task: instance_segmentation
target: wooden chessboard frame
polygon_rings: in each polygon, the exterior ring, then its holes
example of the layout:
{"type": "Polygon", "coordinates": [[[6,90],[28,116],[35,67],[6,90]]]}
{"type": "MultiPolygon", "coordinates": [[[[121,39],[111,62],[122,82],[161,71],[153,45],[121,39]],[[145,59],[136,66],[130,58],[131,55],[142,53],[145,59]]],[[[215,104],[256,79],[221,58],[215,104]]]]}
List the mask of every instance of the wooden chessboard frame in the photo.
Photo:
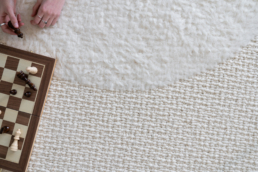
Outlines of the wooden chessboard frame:
{"type": "Polygon", "coordinates": [[[20,159],[19,164],[0,159],[0,168],[17,172],[26,172],[33,147],[33,146],[36,136],[41,116],[44,106],[53,74],[56,63],[56,59],[51,58],[44,56],[28,52],[7,46],[3,45],[0,45],[0,53],[3,53],[12,56],[31,61],[45,65],[45,69],[42,75],[42,81],[40,85],[40,89],[38,90],[38,94],[37,99],[35,102],[35,104],[27,134],[26,138],[21,155],[20,159]]]}

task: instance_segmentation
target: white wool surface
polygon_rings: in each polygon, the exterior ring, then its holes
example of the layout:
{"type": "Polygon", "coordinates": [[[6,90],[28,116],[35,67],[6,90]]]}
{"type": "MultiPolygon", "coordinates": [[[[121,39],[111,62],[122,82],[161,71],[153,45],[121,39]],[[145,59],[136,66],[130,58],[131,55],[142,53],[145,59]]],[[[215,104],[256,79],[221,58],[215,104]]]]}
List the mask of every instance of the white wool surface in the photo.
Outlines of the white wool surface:
{"type": "Polygon", "coordinates": [[[11,36],[1,32],[0,42],[14,47],[59,59],[54,75],[60,79],[65,79],[77,83],[104,89],[119,89],[123,90],[134,89],[149,89],[168,85],[179,79],[184,79],[210,68],[228,58],[232,57],[240,50],[241,46],[246,45],[258,32],[258,2],[253,0],[243,1],[239,0],[217,1],[200,0],[196,1],[186,0],[137,0],[133,1],[109,0],[67,0],[60,19],[53,28],[41,29],[29,24],[32,8],[36,1],[28,0],[19,0],[18,9],[26,25],[20,29],[24,34],[24,39],[19,39],[15,36],[11,36]]]}

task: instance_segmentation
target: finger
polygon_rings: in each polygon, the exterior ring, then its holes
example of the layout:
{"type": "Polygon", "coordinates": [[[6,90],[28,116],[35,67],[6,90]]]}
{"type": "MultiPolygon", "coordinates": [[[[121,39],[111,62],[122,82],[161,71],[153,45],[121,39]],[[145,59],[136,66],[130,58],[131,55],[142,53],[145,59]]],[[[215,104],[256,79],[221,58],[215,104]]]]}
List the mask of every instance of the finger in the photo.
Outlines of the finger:
{"type": "Polygon", "coordinates": [[[7,24],[10,20],[9,16],[7,15],[6,14],[5,21],[7,24]]]}
{"type": "Polygon", "coordinates": [[[37,13],[33,20],[31,20],[31,24],[34,25],[38,25],[42,19],[43,17],[43,13],[37,13]]]}
{"type": "Polygon", "coordinates": [[[20,22],[17,23],[19,23],[19,27],[24,26],[24,23],[20,22]]]}
{"type": "Polygon", "coordinates": [[[44,16],[40,23],[39,22],[39,27],[44,28],[46,26],[45,21],[46,21],[47,23],[50,18],[49,16],[44,15],[44,16]]]}
{"type": "Polygon", "coordinates": [[[17,16],[18,23],[19,22],[23,21],[21,19],[21,15],[19,13],[17,16]]]}
{"type": "Polygon", "coordinates": [[[55,18],[53,17],[52,17],[46,22],[48,22],[46,26],[44,27],[49,27],[55,18]]]}
{"type": "Polygon", "coordinates": [[[1,26],[1,28],[3,31],[4,32],[8,34],[15,35],[16,35],[12,30],[11,31],[7,25],[3,25],[5,26],[1,26]]]}
{"type": "MultiPolygon", "coordinates": [[[[19,26],[20,27],[24,25],[24,23],[20,22],[19,19],[19,15],[17,15],[17,18],[19,26]]],[[[10,20],[9,16],[7,14],[5,18],[5,23],[8,23],[10,20]]],[[[8,28],[11,30],[13,29],[8,28]]]]}
{"type": "Polygon", "coordinates": [[[7,14],[9,15],[11,22],[15,28],[18,28],[19,27],[17,19],[12,8],[8,8],[7,10],[7,14]]]}
{"type": "Polygon", "coordinates": [[[38,12],[38,10],[40,6],[41,3],[37,1],[37,3],[33,6],[33,10],[31,16],[34,17],[35,17],[38,12]]]}
{"type": "Polygon", "coordinates": [[[20,14],[18,14],[17,17],[19,25],[19,27],[20,27],[24,25],[24,23],[22,23],[20,14]]]}
{"type": "Polygon", "coordinates": [[[58,20],[59,17],[56,17],[51,24],[52,26],[55,25],[58,20]]]}
{"type": "Polygon", "coordinates": [[[16,35],[8,26],[6,21],[4,20],[8,19],[9,22],[10,20],[8,16],[5,17],[1,17],[0,19],[0,23],[5,23],[5,25],[1,26],[2,31],[4,32],[12,35],[16,35]]]}

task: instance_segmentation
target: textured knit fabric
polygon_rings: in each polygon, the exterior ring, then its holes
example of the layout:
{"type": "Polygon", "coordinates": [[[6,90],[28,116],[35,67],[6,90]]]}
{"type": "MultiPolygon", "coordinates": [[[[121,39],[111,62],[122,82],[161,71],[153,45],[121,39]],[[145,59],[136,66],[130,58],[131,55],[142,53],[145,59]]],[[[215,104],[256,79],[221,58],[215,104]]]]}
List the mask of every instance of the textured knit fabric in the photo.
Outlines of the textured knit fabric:
{"type": "Polygon", "coordinates": [[[47,29],[41,29],[30,24],[32,8],[36,0],[18,0],[18,10],[25,24],[21,29],[24,33],[24,39],[19,39],[15,36],[0,33],[0,41],[14,47],[59,59],[54,75],[60,79],[68,80],[89,86],[103,89],[126,90],[135,89],[140,90],[164,87],[180,79],[185,79],[203,71],[213,68],[217,63],[232,57],[241,50],[241,46],[246,46],[258,33],[258,0],[252,0],[168,0],[67,0],[60,19],[56,25],[47,29]]]}
{"type": "Polygon", "coordinates": [[[178,82],[168,87],[153,90],[132,92],[126,91],[108,91],[74,84],[54,78],[52,82],[29,165],[28,172],[48,172],[129,171],[165,171],[169,172],[174,171],[236,171],[250,172],[258,171],[258,130],[257,126],[258,116],[258,36],[255,41],[251,42],[239,55],[218,66],[214,69],[189,79],[178,82]]]}

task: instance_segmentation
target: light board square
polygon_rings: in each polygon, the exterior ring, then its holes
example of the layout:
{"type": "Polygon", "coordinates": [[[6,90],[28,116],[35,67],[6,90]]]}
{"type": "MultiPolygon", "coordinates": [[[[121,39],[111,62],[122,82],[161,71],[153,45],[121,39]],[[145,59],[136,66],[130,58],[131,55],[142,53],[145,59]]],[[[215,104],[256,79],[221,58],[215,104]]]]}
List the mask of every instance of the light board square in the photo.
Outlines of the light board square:
{"type": "Polygon", "coordinates": [[[25,112],[31,114],[32,114],[34,107],[34,102],[33,102],[26,100],[22,99],[20,106],[19,111],[25,112]]]}
{"type": "Polygon", "coordinates": [[[7,55],[0,53],[0,67],[3,67],[4,68],[6,63],[7,57],[7,55]]]}
{"type": "Polygon", "coordinates": [[[1,80],[8,82],[13,83],[16,73],[16,71],[5,68],[4,67],[3,76],[2,74],[2,79],[1,80]]]}
{"type": "Polygon", "coordinates": [[[5,115],[3,119],[7,121],[14,122],[16,122],[17,117],[18,113],[18,111],[7,108],[5,112],[6,115],[5,115]]]}
{"type": "Polygon", "coordinates": [[[21,59],[20,60],[17,70],[18,72],[22,71],[27,74],[29,73],[26,71],[27,67],[29,67],[33,64],[31,63],[33,62],[21,59]]]}
{"type": "Polygon", "coordinates": [[[24,93],[25,87],[26,86],[16,85],[18,84],[13,84],[12,89],[13,89],[17,90],[17,94],[15,95],[10,95],[18,98],[22,98],[24,93]]]}
{"type": "Polygon", "coordinates": [[[28,79],[30,79],[33,84],[35,84],[36,88],[39,89],[41,80],[41,78],[34,76],[30,75],[29,74],[28,79]]]}
{"type": "Polygon", "coordinates": [[[10,96],[2,93],[0,93],[0,106],[2,106],[6,107],[10,96]]]}
{"type": "Polygon", "coordinates": [[[25,138],[27,133],[28,127],[29,126],[25,126],[20,124],[15,123],[12,135],[15,135],[16,132],[19,128],[21,130],[21,134],[20,137],[25,138]]]}
{"type": "Polygon", "coordinates": [[[10,148],[9,148],[6,156],[6,160],[12,162],[19,163],[20,158],[21,154],[21,150],[19,150],[15,151],[15,152],[10,150],[10,148]]]}
{"type": "Polygon", "coordinates": [[[9,147],[10,142],[12,135],[3,133],[4,134],[0,134],[0,145],[4,146],[9,147]]]}

